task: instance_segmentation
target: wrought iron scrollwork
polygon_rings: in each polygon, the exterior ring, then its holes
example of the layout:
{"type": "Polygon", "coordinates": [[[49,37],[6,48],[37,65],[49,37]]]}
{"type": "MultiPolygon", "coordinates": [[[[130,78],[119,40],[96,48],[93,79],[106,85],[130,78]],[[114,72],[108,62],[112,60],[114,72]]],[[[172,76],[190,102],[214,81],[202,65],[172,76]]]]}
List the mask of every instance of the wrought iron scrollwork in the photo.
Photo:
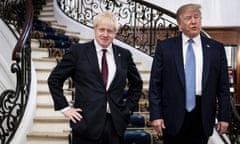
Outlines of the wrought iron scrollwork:
{"type": "Polygon", "coordinates": [[[13,63],[11,67],[11,69],[12,73],[16,73],[16,75],[17,81],[15,90],[5,90],[0,96],[0,135],[1,135],[0,139],[0,143],[7,144],[10,142],[14,135],[21,121],[24,114],[28,99],[29,95],[29,91],[31,79],[31,60],[30,47],[25,47],[22,52],[23,56],[21,60],[21,63],[13,63]]]}
{"type": "Polygon", "coordinates": [[[178,29],[174,18],[174,14],[170,13],[163,9],[141,0],[80,0],[57,0],[59,6],[66,15],[79,22],[90,27],[92,27],[93,20],[94,16],[103,11],[111,11],[115,13],[118,19],[120,24],[120,28],[116,38],[150,55],[154,54],[155,45],[159,39],[164,39],[178,34],[178,29]]]}
{"type": "Polygon", "coordinates": [[[25,10],[23,9],[25,8],[23,2],[25,1],[21,0],[21,1],[14,0],[12,1],[2,1],[1,6],[1,10],[2,8],[1,16],[5,22],[9,25],[11,25],[16,28],[17,32],[20,33],[20,31],[23,25],[24,19],[24,15],[22,14],[25,10]]]}
{"type": "Polygon", "coordinates": [[[22,71],[20,66],[18,63],[14,63],[13,65],[12,63],[11,71],[14,73],[16,73],[17,81],[17,85],[16,90],[5,90],[0,96],[0,106],[1,104],[0,111],[0,129],[1,139],[0,137],[1,143],[7,144],[8,143],[9,143],[14,135],[14,134],[20,123],[20,119],[21,120],[24,113],[24,109],[26,105],[26,103],[25,98],[21,95],[22,91],[22,85],[23,87],[22,80],[22,71]]]}
{"type": "Polygon", "coordinates": [[[1,137],[0,138],[1,142],[6,142],[8,138],[10,136],[9,132],[12,130],[8,130],[15,126],[12,126],[12,123],[14,119],[11,113],[12,109],[13,105],[14,106],[13,102],[14,104],[15,91],[11,90],[7,90],[1,94],[0,99],[0,106],[1,104],[0,111],[0,120],[1,124],[0,129],[0,133],[1,137]]]}

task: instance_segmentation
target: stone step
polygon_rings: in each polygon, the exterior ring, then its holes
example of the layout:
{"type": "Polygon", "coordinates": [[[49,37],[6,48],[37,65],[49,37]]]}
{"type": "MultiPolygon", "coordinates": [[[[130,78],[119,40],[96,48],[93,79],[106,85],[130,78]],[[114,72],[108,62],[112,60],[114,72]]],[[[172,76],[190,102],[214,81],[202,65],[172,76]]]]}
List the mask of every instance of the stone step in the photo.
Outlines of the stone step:
{"type": "Polygon", "coordinates": [[[64,114],[60,111],[55,111],[54,108],[53,104],[37,104],[37,108],[35,112],[35,116],[38,117],[62,117],[63,115],[64,114]]]}
{"type": "Polygon", "coordinates": [[[70,133],[64,132],[45,132],[33,131],[35,132],[30,132],[27,136],[27,144],[67,144],[68,142],[68,134],[70,133]]]}
{"type": "Polygon", "coordinates": [[[55,21],[56,22],[52,22],[51,25],[52,28],[62,28],[66,29],[68,27],[66,25],[62,25],[58,23],[55,21]]]}
{"type": "Polygon", "coordinates": [[[48,6],[53,8],[53,1],[51,0],[47,0],[45,6],[47,6],[48,8],[48,6]]]}
{"type": "Polygon", "coordinates": [[[52,70],[53,69],[36,69],[37,79],[38,80],[47,80],[52,70]]]}
{"type": "Polygon", "coordinates": [[[52,9],[48,9],[50,10],[41,11],[39,16],[41,17],[42,16],[46,17],[47,16],[54,16],[54,10],[52,9]]]}
{"type": "Polygon", "coordinates": [[[60,112],[62,111],[55,111],[53,105],[53,104],[46,105],[42,104],[37,104],[37,108],[35,112],[35,116],[38,117],[50,117],[52,116],[57,117],[61,117],[64,115],[60,112]]]}
{"type": "MultiPolygon", "coordinates": [[[[54,110],[54,106],[52,105],[54,105],[52,97],[50,93],[48,92],[40,91],[42,92],[38,92],[37,99],[37,107],[35,112],[35,116],[63,116],[61,112],[60,111],[56,111],[54,110]]],[[[73,92],[69,91],[64,90],[64,95],[65,95],[67,100],[69,103],[70,106],[72,102],[72,93],[73,92]]]]}
{"type": "Polygon", "coordinates": [[[32,58],[32,59],[34,63],[35,69],[48,69],[52,70],[57,64],[57,60],[54,58],[32,58]]]}
{"type": "MultiPolygon", "coordinates": [[[[48,83],[47,85],[47,80],[37,80],[37,90],[40,91],[44,91],[49,90],[48,83]]],[[[64,86],[63,84],[63,89],[67,89],[65,90],[69,89],[69,85],[68,81],[65,81],[64,86]]]]}
{"type": "Polygon", "coordinates": [[[149,80],[150,78],[150,73],[152,73],[148,70],[143,70],[139,69],[139,72],[141,76],[142,80],[149,80]]]}
{"type": "Polygon", "coordinates": [[[53,1],[50,1],[46,2],[46,3],[43,7],[41,11],[41,12],[50,11],[48,10],[53,10],[53,1]]]}
{"type": "Polygon", "coordinates": [[[149,81],[143,81],[143,90],[145,90],[149,89],[149,81]]]}
{"type": "Polygon", "coordinates": [[[48,11],[53,9],[53,6],[52,5],[48,5],[47,7],[47,5],[43,7],[42,10],[43,11],[48,11]]]}
{"type": "MultiPolygon", "coordinates": [[[[37,104],[53,104],[53,102],[51,94],[50,95],[49,91],[38,91],[37,96],[37,104]]],[[[64,94],[66,98],[69,102],[72,101],[72,91],[64,90],[64,94]]]]}
{"type": "Polygon", "coordinates": [[[57,23],[57,21],[54,17],[54,15],[46,17],[44,17],[41,16],[37,18],[42,21],[47,21],[51,23],[57,23]]]}
{"type": "Polygon", "coordinates": [[[53,100],[51,94],[50,93],[46,94],[48,93],[44,94],[38,94],[37,97],[37,104],[49,104],[53,105],[53,100]]]}
{"type": "MultiPolygon", "coordinates": [[[[49,10],[45,12],[41,12],[41,16],[40,14],[38,17],[39,20],[46,19],[51,19],[51,21],[56,21],[54,17],[54,13],[48,12],[52,10],[49,10]]],[[[48,21],[46,20],[45,20],[43,21],[48,21]]]]}
{"type": "MultiPolygon", "coordinates": [[[[49,91],[50,90],[42,90],[44,91],[39,91],[37,92],[37,96],[42,97],[51,97],[51,95],[49,91]]],[[[71,97],[73,93],[72,89],[74,88],[66,88],[68,89],[63,89],[64,91],[64,95],[67,97],[71,97]]]]}
{"type": "Polygon", "coordinates": [[[32,48],[34,47],[31,48],[32,52],[32,54],[31,52],[32,56],[31,54],[32,58],[42,58],[46,57],[44,58],[49,57],[49,52],[47,48],[32,48]]]}
{"type": "Polygon", "coordinates": [[[31,47],[34,48],[40,48],[40,44],[38,39],[31,39],[31,47]]]}
{"type": "Polygon", "coordinates": [[[34,124],[32,128],[32,131],[47,132],[64,132],[64,130],[68,130],[70,129],[69,124],[69,120],[67,119],[62,115],[63,116],[35,116],[34,121],[33,119],[34,123],[34,124]]]}

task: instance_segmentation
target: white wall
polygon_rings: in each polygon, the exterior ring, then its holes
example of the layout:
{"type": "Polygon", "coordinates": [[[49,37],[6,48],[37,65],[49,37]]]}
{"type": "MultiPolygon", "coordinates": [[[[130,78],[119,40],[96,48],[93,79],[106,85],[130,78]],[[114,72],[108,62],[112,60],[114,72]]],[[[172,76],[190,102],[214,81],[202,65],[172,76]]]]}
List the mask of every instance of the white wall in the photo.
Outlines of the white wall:
{"type": "Polygon", "coordinates": [[[240,0],[145,0],[157,5],[158,5],[175,13],[178,8],[182,5],[188,3],[197,3],[201,5],[202,7],[202,18],[203,26],[240,26],[240,17],[239,13],[240,5],[240,0]]]}
{"type": "Polygon", "coordinates": [[[4,90],[8,89],[12,89],[15,88],[16,84],[16,74],[11,72],[11,65],[13,62],[11,59],[12,51],[16,43],[16,39],[12,33],[1,19],[0,20],[0,73],[1,77],[0,82],[0,93],[4,90]]]}

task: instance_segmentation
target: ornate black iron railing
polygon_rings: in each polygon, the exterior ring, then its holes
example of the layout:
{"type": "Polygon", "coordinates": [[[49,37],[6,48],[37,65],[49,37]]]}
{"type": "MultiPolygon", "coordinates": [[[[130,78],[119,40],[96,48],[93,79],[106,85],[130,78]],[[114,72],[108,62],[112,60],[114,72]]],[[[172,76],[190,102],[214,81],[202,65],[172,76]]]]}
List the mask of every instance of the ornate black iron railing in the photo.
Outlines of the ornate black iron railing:
{"type": "Polygon", "coordinates": [[[87,26],[92,27],[93,19],[95,15],[102,11],[110,11],[115,12],[119,20],[120,25],[120,29],[116,38],[150,55],[154,55],[154,50],[157,40],[167,38],[178,34],[178,28],[176,24],[175,18],[175,14],[147,2],[140,0],[57,0],[59,6],[66,15],[75,20],[87,26]]]}
{"type": "Polygon", "coordinates": [[[16,80],[17,78],[16,86],[15,90],[10,89],[3,92],[0,96],[0,143],[4,144],[8,144],[12,139],[21,121],[24,114],[28,99],[29,95],[31,78],[31,55],[30,40],[28,36],[31,29],[33,14],[32,0],[5,0],[1,2],[1,17],[11,29],[13,27],[16,29],[12,29],[12,32],[20,33],[20,37],[17,37],[18,41],[13,51],[12,56],[12,60],[16,62],[12,64],[11,68],[11,72],[16,74],[16,80]]]}

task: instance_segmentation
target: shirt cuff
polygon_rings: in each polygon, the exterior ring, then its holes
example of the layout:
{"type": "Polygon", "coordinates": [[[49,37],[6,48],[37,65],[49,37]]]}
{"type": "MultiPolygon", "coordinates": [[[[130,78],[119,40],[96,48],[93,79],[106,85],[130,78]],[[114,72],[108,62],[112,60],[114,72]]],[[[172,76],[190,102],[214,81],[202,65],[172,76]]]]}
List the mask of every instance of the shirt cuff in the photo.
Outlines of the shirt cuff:
{"type": "Polygon", "coordinates": [[[70,109],[70,107],[66,107],[60,110],[62,113],[63,113],[68,110],[70,109]]]}

